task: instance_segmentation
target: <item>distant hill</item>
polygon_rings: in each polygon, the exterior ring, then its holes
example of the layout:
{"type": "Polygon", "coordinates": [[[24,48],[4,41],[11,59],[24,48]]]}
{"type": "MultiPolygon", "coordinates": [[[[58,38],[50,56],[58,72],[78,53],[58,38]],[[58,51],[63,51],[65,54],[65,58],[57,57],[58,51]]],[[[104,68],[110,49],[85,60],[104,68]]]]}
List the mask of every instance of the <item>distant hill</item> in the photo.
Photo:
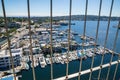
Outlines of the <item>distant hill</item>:
{"type": "MultiPolygon", "coordinates": [[[[71,18],[73,20],[79,20],[84,21],[84,17],[86,16],[82,15],[72,15],[71,18]]],[[[54,19],[52,20],[69,20],[69,16],[56,16],[52,18],[54,19]]],[[[98,16],[94,15],[87,15],[87,20],[91,20],[94,21],[98,20],[98,16]]],[[[31,19],[35,20],[39,19],[44,20],[49,19],[49,17],[31,17],[31,19]]],[[[109,17],[107,16],[101,16],[100,19],[102,21],[107,21],[109,17]]],[[[111,21],[118,21],[119,19],[119,17],[111,17],[111,21]]]]}
{"type": "MultiPolygon", "coordinates": [[[[31,19],[34,21],[43,21],[50,20],[50,17],[48,16],[43,17],[31,16],[31,19]]],[[[79,20],[84,21],[84,19],[85,15],[73,15],[71,16],[72,20],[79,20]]],[[[69,20],[69,16],[56,16],[52,18],[54,19],[52,20],[69,20]]],[[[94,21],[98,20],[98,16],[94,15],[87,15],[87,20],[91,21],[89,20],[94,21]]],[[[25,22],[26,19],[27,21],[27,17],[21,17],[17,16],[19,17],[8,17],[8,19],[12,20],[9,18],[12,18],[17,21],[22,21],[23,18],[25,22]]],[[[103,21],[107,21],[109,17],[107,16],[100,16],[100,20],[103,21]]],[[[119,17],[111,17],[111,21],[116,21],[120,20],[119,17]]],[[[0,17],[0,19],[2,18],[4,17],[0,17]]]]}

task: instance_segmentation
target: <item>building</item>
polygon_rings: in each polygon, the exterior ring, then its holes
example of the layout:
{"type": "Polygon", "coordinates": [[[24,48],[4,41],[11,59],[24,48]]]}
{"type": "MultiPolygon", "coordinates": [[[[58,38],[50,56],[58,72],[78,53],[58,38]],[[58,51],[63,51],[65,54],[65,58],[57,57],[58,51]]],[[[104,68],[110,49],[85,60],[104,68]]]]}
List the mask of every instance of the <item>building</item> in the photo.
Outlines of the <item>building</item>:
{"type": "Polygon", "coordinates": [[[0,38],[0,49],[3,50],[1,49],[6,49],[8,45],[7,39],[5,38],[0,38]]]}
{"type": "Polygon", "coordinates": [[[10,22],[9,24],[8,22],[8,27],[11,28],[20,28],[20,24],[19,24],[15,22],[10,22]]]}
{"type": "MultiPolygon", "coordinates": [[[[8,46],[7,38],[5,37],[6,38],[1,38],[0,41],[0,49],[3,50],[7,48],[8,46]]],[[[10,37],[10,39],[11,43],[16,42],[17,42],[17,39],[14,37],[10,37]]]]}
{"type": "MultiPolygon", "coordinates": [[[[12,65],[10,61],[11,59],[10,55],[8,50],[3,50],[1,51],[0,52],[0,68],[3,69],[11,69],[11,67],[12,65]]],[[[20,66],[20,61],[22,53],[22,48],[17,48],[19,49],[11,49],[12,57],[13,55],[14,65],[15,67],[20,66]]]]}

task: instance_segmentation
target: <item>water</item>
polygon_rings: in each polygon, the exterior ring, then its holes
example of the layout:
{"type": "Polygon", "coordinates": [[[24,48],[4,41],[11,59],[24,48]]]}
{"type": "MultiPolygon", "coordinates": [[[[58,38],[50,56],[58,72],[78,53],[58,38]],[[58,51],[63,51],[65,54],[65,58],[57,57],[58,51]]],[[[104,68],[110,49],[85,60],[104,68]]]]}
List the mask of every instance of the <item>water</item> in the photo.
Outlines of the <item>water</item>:
{"type": "Polygon", "coordinates": [[[0,78],[0,80],[13,80],[13,76],[7,76],[3,78],[0,78]]]}
{"type": "MultiPolygon", "coordinates": [[[[35,68],[36,78],[38,80],[50,80],[50,65],[49,65],[44,68],[40,68],[42,67],[38,66],[35,68]]],[[[109,36],[108,34],[108,39],[106,47],[110,49],[114,48],[113,47],[114,39],[116,34],[116,30],[118,29],[112,27],[113,25],[117,25],[118,22],[114,21],[112,21],[110,25],[109,36]]],[[[53,64],[53,71],[54,75],[53,73],[54,78],[61,77],[61,76],[65,76],[66,72],[66,64],[53,64]]],[[[107,21],[101,21],[100,24],[99,32],[98,37],[98,43],[101,45],[105,44],[104,43],[105,37],[107,26],[107,21]]],[[[97,21],[87,21],[86,34],[87,35],[94,37],[96,36],[96,31],[97,21]]],[[[72,30],[80,34],[83,34],[84,22],[85,21],[71,21],[75,23],[76,24],[71,26],[72,30]]],[[[69,74],[71,74],[79,71],[79,65],[80,61],[78,60],[73,61],[69,62],[69,74]]],[[[32,74],[32,70],[30,67],[30,70],[25,70],[21,72],[22,78],[19,80],[33,80],[32,74]]],[[[86,69],[90,68],[91,64],[91,58],[87,58],[86,60],[83,60],[82,66],[82,70],[86,70],[86,69]]],[[[97,55],[97,57],[96,55],[94,59],[95,63],[94,61],[94,66],[96,66],[100,65],[101,60],[102,56],[101,55],[97,55]]],[[[105,69],[102,69],[101,75],[101,79],[105,79],[106,77],[107,72],[108,68],[103,68],[105,69]]],[[[119,53],[120,51],[119,46],[120,48],[120,32],[119,34],[115,51],[119,53]]],[[[109,79],[110,80],[112,80],[115,68],[116,65],[115,65],[111,66],[111,67],[109,79]]],[[[110,60],[111,55],[110,54],[106,54],[104,60],[104,64],[109,62],[110,60]]],[[[94,71],[92,74],[92,80],[96,80],[98,76],[98,72],[99,70],[98,71],[94,71]]],[[[88,80],[89,76],[89,73],[81,76],[81,80],[88,80]]],[[[119,80],[120,78],[120,63],[119,66],[116,77],[116,80],[119,80]]],[[[67,26],[63,26],[60,29],[60,30],[64,30],[68,28],[67,26]]],[[[77,36],[75,36],[76,40],[79,42],[81,42],[80,38],[77,36]]],[[[113,61],[118,59],[118,57],[116,56],[114,56],[113,61]]],[[[69,79],[72,80],[77,80],[77,78],[72,78],[74,79],[69,79]]]]}

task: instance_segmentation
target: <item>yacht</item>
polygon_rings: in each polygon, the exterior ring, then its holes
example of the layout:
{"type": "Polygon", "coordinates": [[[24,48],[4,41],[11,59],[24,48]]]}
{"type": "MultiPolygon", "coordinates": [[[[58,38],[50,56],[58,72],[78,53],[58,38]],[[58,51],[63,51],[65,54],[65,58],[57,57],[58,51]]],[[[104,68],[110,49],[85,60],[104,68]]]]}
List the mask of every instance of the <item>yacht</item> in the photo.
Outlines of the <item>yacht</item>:
{"type": "Polygon", "coordinates": [[[61,64],[64,64],[64,60],[59,56],[58,58],[61,64]]]}
{"type": "Polygon", "coordinates": [[[50,58],[47,58],[45,59],[47,64],[51,64],[50,58]]]}
{"type": "Polygon", "coordinates": [[[60,63],[59,59],[57,58],[59,57],[55,57],[55,61],[56,63],[60,63]]]}
{"type": "Polygon", "coordinates": [[[44,56],[40,56],[42,57],[39,57],[39,61],[41,66],[41,68],[43,68],[47,65],[46,64],[44,56]]]}
{"type": "Polygon", "coordinates": [[[94,55],[90,50],[86,50],[86,54],[88,57],[92,57],[94,55]]]}

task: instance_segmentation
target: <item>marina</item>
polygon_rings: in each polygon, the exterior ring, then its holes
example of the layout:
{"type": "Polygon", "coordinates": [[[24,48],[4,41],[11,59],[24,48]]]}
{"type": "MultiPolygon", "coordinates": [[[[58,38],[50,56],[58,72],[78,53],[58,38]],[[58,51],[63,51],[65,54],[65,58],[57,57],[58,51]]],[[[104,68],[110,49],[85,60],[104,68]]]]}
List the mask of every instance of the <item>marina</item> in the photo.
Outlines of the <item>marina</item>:
{"type": "MultiPolygon", "coordinates": [[[[66,25],[62,26],[56,27],[53,28],[53,49],[53,54],[51,58],[50,53],[50,30],[48,27],[47,29],[42,27],[43,28],[37,28],[35,32],[34,29],[32,29],[35,34],[32,34],[32,46],[33,54],[34,66],[35,70],[40,71],[35,73],[37,73],[44,76],[44,75],[48,75],[50,70],[51,60],[52,58],[53,66],[54,68],[55,66],[54,73],[59,73],[59,75],[54,74],[54,79],[65,75],[64,73],[66,65],[66,63],[69,63],[70,67],[70,71],[69,74],[74,74],[72,73],[78,72],[80,63],[81,59],[83,59],[83,63],[82,64],[83,66],[82,71],[90,68],[91,61],[93,56],[94,56],[96,61],[95,62],[94,67],[96,67],[100,65],[100,61],[103,54],[105,55],[105,62],[104,64],[109,62],[110,61],[109,57],[113,54],[114,54],[114,60],[117,60],[117,56],[119,51],[115,52],[111,50],[109,44],[106,44],[109,46],[104,48],[102,44],[101,45],[101,40],[98,40],[98,43],[95,43],[95,39],[93,36],[95,35],[89,35],[91,36],[86,35],[85,37],[81,36],[81,33],[78,31],[74,31],[74,29],[71,30],[70,43],[70,47],[69,55],[67,51],[68,49],[68,42],[67,38],[68,34],[68,30],[66,25]],[[44,74],[42,74],[38,72],[42,72],[44,74]],[[62,68],[61,70],[60,68],[61,66],[62,68]],[[45,70],[46,72],[46,73],[44,72],[45,70]],[[59,67],[59,70],[56,69],[58,69],[59,67]],[[85,66],[86,65],[88,66],[85,66]]],[[[31,72],[32,68],[32,60],[29,53],[30,53],[29,46],[30,46],[29,41],[29,36],[27,33],[28,30],[25,30],[25,33],[22,33],[22,36],[18,39],[16,39],[18,43],[19,41],[19,45],[14,43],[11,48],[20,47],[22,43],[23,44],[25,45],[22,48],[22,53],[20,61],[21,66],[19,67],[18,72],[15,73],[19,74],[20,72],[21,77],[18,79],[22,80],[26,80],[28,78],[24,76],[26,74],[30,76],[32,76],[32,75],[28,73],[31,72]]],[[[50,77],[50,76],[45,76],[47,77],[42,79],[48,80],[50,77]]],[[[75,25],[71,25],[75,27],[77,24],[77,22],[72,22],[76,24],[75,25]]],[[[101,37],[100,39],[102,39],[101,37]]],[[[15,70],[17,71],[17,69],[15,70]]],[[[32,80],[32,78],[30,79],[32,80]]],[[[89,74],[89,71],[88,72],[89,74]]]]}
{"type": "Polygon", "coordinates": [[[51,0],[35,0],[37,1],[31,0],[22,0],[17,1],[15,0],[11,1],[1,0],[0,5],[1,3],[0,11],[1,9],[0,18],[0,80],[120,80],[120,31],[119,33],[120,27],[120,15],[118,14],[119,10],[119,0],[106,0],[108,1],[101,0],[95,1],[85,0],[79,1],[81,0],[55,0],[57,1],[51,0]],[[13,6],[13,2],[15,3],[13,6]]]}
{"type": "MultiPolygon", "coordinates": [[[[95,48],[91,48],[78,50],[76,51],[77,50],[73,51],[70,51],[68,55],[68,58],[66,54],[68,54],[66,52],[62,53],[54,53],[54,56],[52,57],[53,63],[59,64],[57,63],[62,64],[75,60],[80,60],[80,58],[84,59],[91,58],[93,56],[99,55],[99,56],[103,54],[109,54],[109,55],[114,53],[110,51],[112,50],[106,49],[104,51],[104,48],[100,46],[96,48],[95,48]],[[94,53],[94,49],[97,51],[95,52],[94,53]]],[[[35,67],[39,66],[40,63],[41,68],[45,68],[47,65],[51,64],[51,57],[45,57],[44,55],[40,54],[35,54],[37,55],[33,55],[34,59],[34,65],[35,67]]],[[[26,62],[25,66],[26,64],[26,69],[28,69],[29,68],[27,63],[32,61],[30,60],[32,59],[28,59],[31,57],[23,56],[22,59],[22,61],[26,62]]],[[[116,55],[118,54],[117,52],[116,55]]]]}
{"type": "MultiPolygon", "coordinates": [[[[56,59],[60,59],[58,58],[55,59],[55,62],[53,64],[54,69],[54,73],[59,73],[59,75],[55,74],[57,75],[54,74],[54,79],[58,79],[57,78],[59,79],[58,77],[64,76],[65,75],[64,71],[65,73],[66,64],[67,60],[65,55],[62,56],[64,63],[65,64],[60,63],[63,62],[59,60],[58,62],[56,59]],[[62,66],[62,70],[61,68],[62,66]]],[[[69,59],[69,67],[70,65],[69,69],[70,67],[69,71],[70,71],[69,75],[71,75],[71,79],[72,77],[73,72],[76,76],[76,77],[79,75],[76,75],[79,69],[79,66],[78,66],[80,62],[80,60],[76,55],[76,59],[75,56],[71,62],[69,59]],[[74,72],[73,70],[74,68],[74,72]]],[[[47,63],[47,60],[46,63],[47,64],[43,69],[41,66],[42,65],[40,65],[36,67],[35,68],[37,72],[35,73],[39,73],[39,76],[40,74],[42,79],[42,76],[46,75],[47,76],[43,79],[47,79],[46,80],[50,78],[49,74],[50,76],[49,70],[50,72],[50,65],[48,64],[47,63]]],[[[82,73],[87,72],[89,73],[89,70],[86,70],[90,68],[91,61],[92,59],[91,57],[87,57],[87,59],[84,59],[83,62],[82,67],[83,65],[82,71],[84,71],[80,73],[84,74],[82,73]]],[[[97,69],[98,71],[100,67],[97,67],[98,66],[100,65],[100,61],[102,57],[101,58],[101,54],[95,54],[97,55],[93,57],[95,57],[94,67],[96,67],[95,70],[96,71],[97,69]]],[[[106,67],[110,65],[108,64],[106,64],[110,61],[109,57],[111,57],[111,53],[106,53],[105,56],[104,63],[106,66],[106,67]]],[[[32,70],[30,67],[29,71],[22,71],[21,74],[26,73],[27,73],[27,75],[33,75],[28,73],[32,70]]],[[[27,77],[25,77],[25,75],[22,75],[22,79],[21,77],[20,80],[25,79],[27,79],[27,77]]],[[[85,76],[81,76],[81,79],[85,79],[86,76],[86,80],[88,77],[88,76],[83,75],[85,76]]],[[[116,54],[113,59],[113,61],[114,61],[118,58],[116,54]]],[[[94,76],[94,77],[96,76],[97,78],[97,74],[96,73],[95,75],[93,71],[94,76]]],[[[106,72],[101,72],[105,74],[106,72]]],[[[62,79],[66,77],[64,77],[60,79],[62,79]]],[[[115,64],[117,62],[116,60],[115,64]]],[[[119,70],[118,73],[120,73],[119,70]]],[[[112,76],[109,77],[112,78],[112,76]]],[[[113,63],[114,66],[114,62],[113,63]]],[[[94,70],[94,68],[92,69],[94,70]]],[[[104,69],[102,70],[104,71],[104,69]]],[[[103,75],[102,77],[104,77],[103,75]]],[[[119,78],[119,75],[118,76],[119,78]]]]}
{"type": "MultiPolygon", "coordinates": [[[[55,28],[54,33],[57,37],[55,37],[55,41],[53,38],[53,44],[54,44],[58,45],[53,47],[62,47],[61,46],[63,47],[61,48],[60,49],[62,49],[62,51],[59,51],[59,49],[59,48],[57,48],[58,50],[54,50],[53,48],[54,53],[52,57],[54,70],[53,70],[54,72],[52,73],[57,73],[57,74],[54,74],[54,79],[58,79],[57,78],[65,75],[66,63],[69,63],[69,74],[72,74],[79,71],[80,60],[81,56],[83,57],[84,55],[82,66],[82,71],[86,70],[90,68],[91,60],[92,60],[92,56],[96,57],[95,58],[94,67],[96,67],[100,65],[100,61],[102,57],[102,54],[106,55],[105,56],[104,60],[104,64],[108,63],[110,60],[110,56],[112,55],[113,51],[111,51],[110,44],[106,44],[108,45],[107,48],[106,47],[104,52],[104,48],[101,42],[103,40],[103,36],[99,35],[100,39],[97,44],[95,44],[94,40],[95,38],[94,39],[90,39],[90,38],[86,40],[84,44],[82,44],[83,42],[81,41],[84,41],[80,38],[79,34],[80,36],[79,30],[74,32],[76,32],[77,33],[78,31],[78,35],[74,35],[75,40],[71,38],[71,40],[73,40],[71,44],[71,46],[75,46],[76,47],[72,47],[68,55],[68,60],[67,57],[67,48],[68,50],[67,46],[68,42],[67,44],[67,39],[64,38],[67,34],[63,32],[68,28],[63,26],[58,28],[60,29],[59,30],[55,28]],[[83,55],[79,56],[78,56],[77,52],[78,52],[83,55]],[[82,50],[82,45],[85,48],[83,49],[82,50]],[[96,47],[94,49],[94,45],[96,45],[96,47]],[[63,31],[62,32],[62,33],[59,32],[63,31]],[[62,41],[62,45],[61,44],[62,41]],[[62,70],[61,68],[62,66],[62,70]],[[58,73],[59,75],[57,75],[58,73]],[[58,35],[60,36],[57,36],[58,35]]],[[[44,59],[46,63],[46,65],[43,69],[40,64],[35,68],[38,72],[35,72],[42,76],[47,75],[49,74],[50,75],[50,66],[51,63],[50,58],[51,60],[50,55],[46,55],[48,54],[44,55],[41,55],[45,57],[44,59]],[[42,73],[38,73],[40,72],[41,72],[42,73]]],[[[29,71],[25,72],[27,71],[22,71],[23,74],[22,73],[22,78],[19,79],[22,80],[22,79],[24,80],[28,78],[23,75],[24,73],[29,73],[29,71]]],[[[83,79],[87,80],[89,76],[87,76],[88,74],[81,76],[81,79],[83,79]]],[[[114,52],[115,54],[113,58],[114,58],[113,61],[117,60],[117,56],[119,53],[114,52]]],[[[43,41],[42,46],[44,46],[48,48],[49,48],[49,45],[46,45],[45,38],[44,39],[44,43],[43,41]]],[[[94,73],[93,71],[94,77],[92,77],[93,80],[95,80],[93,79],[97,77],[97,71],[95,71],[94,73]]],[[[42,78],[46,80],[50,78],[50,76],[45,76],[47,77],[46,78],[42,78]]],[[[104,68],[103,70],[105,75],[106,71],[106,67],[104,72],[104,68]]],[[[47,53],[49,53],[49,49],[47,49],[47,53]]],[[[75,78],[71,79],[71,80],[75,80],[77,78],[73,79],[75,78]]],[[[104,77],[103,74],[101,77],[105,78],[104,77]]],[[[117,75],[117,79],[119,76],[120,75],[117,75]]],[[[77,22],[75,23],[76,25],[77,27],[77,22]]],[[[119,52],[119,49],[116,50],[119,52]]],[[[74,26],[75,28],[75,25],[71,25],[74,26]]],[[[45,52],[44,50],[43,54],[45,52]]],[[[112,78],[112,76],[109,77],[112,78]]],[[[35,54],[38,55],[40,54],[35,54]]],[[[31,72],[31,67],[30,70],[31,72]]],[[[30,75],[32,74],[27,74],[30,75]]],[[[72,30],[74,30],[73,28],[72,30]]],[[[92,36],[94,36],[93,34],[92,36]]],[[[47,43],[49,43],[48,41],[47,43]]],[[[119,71],[118,72],[119,74],[119,71]]]]}

